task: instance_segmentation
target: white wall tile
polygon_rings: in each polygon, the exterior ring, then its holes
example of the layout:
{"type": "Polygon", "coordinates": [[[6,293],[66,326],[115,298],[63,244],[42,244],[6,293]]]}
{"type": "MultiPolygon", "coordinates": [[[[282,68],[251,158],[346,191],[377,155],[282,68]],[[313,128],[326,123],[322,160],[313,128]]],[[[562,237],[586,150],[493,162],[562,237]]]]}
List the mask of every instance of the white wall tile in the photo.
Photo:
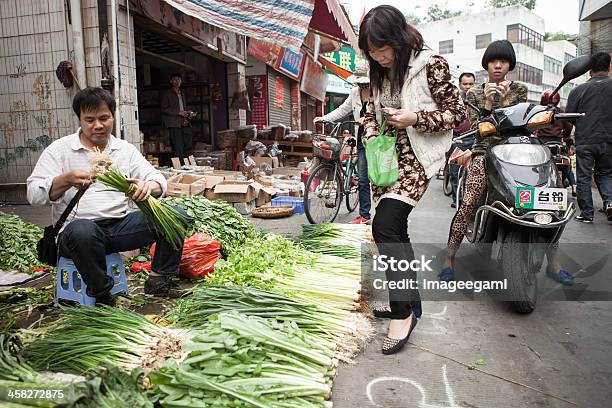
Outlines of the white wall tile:
{"type": "Polygon", "coordinates": [[[64,0],[47,0],[47,1],[49,5],[49,12],[64,11],[64,0]]]}
{"type": "Polygon", "coordinates": [[[1,0],[0,3],[0,15],[4,18],[13,17],[17,16],[16,5],[17,0],[1,0]]]}

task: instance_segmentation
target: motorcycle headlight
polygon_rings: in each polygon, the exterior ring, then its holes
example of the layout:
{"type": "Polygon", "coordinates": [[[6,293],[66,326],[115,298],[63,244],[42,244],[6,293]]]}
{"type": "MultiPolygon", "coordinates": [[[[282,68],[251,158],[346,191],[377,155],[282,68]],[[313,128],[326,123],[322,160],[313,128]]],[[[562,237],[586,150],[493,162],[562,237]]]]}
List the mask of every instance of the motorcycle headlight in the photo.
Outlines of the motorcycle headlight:
{"type": "Polygon", "coordinates": [[[551,156],[549,149],[541,145],[523,144],[504,144],[495,146],[492,149],[492,153],[501,160],[510,164],[526,166],[533,166],[543,164],[549,161],[551,156]]]}

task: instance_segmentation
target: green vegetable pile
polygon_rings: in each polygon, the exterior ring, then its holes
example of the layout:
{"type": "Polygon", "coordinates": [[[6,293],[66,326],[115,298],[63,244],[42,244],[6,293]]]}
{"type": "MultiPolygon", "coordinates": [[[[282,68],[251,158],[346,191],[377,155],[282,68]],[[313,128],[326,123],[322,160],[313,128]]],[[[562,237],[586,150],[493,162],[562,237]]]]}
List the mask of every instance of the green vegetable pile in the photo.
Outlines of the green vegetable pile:
{"type": "Polygon", "coordinates": [[[305,302],[316,304],[337,313],[344,310],[354,310],[360,287],[360,264],[358,260],[349,260],[326,255],[316,256],[283,237],[272,234],[266,234],[259,237],[246,241],[244,245],[235,251],[225,260],[218,261],[214,271],[208,279],[210,284],[237,286],[247,286],[277,292],[305,302]],[[325,281],[325,286],[320,285],[325,281]]]}
{"type": "Polygon", "coordinates": [[[371,227],[361,224],[340,224],[326,223],[324,224],[312,224],[302,225],[302,234],[296,238],[296,241],[305,247],[309,251],[351,259],[360,259],[363,251],[362,245],[372,242],[371,227]]]}
{"type": "Polygon", "coordinates": [[[45,267],[47,265],[40,262],[37,258],[37,243],[43,235],[43,229],[36,225],[26,222],[16,215],[8,214],[0,212],[0,269],[7,270],[17,269],[23,272],[30,273],[34,267],[45,267]]]}
{"type": "Polygon", "coordinates": [[[330,397],[334,362],[332,358],[334,353],[334,344],[309,335],[300,330],[295,324],[277,322],[252,316],[248,317],[237,313],[221,313],[210,320],[185,348],[191,352],[182,363],[172,362],[149,376],[160,404],[165,407],[188,406],[192,407],[251,406],[264,408],[285,407],[318,407],[332,405],[325,400],[330,397]]]}
{"type": "Polygon", "coordinates": [[[248,239],[254,237],[256,233],[254,225],[241,215],[231,206],[225,202],[220,200],[211,201],[202,196],[183,196],[165,199],[165,201],[171,205],[176,205],[186,210],[187,214],[193,218],[193,222],[190,228],[187,232],[187,236],[191,236],[199,232],[205,233],[221,243],[221,247],[222,253],[226,256],[230,254],[244,243],[248,239]]]}
{"type": "Polygon", "coordinates": [[[144,373],[141,369],[135,369],[132,373],[128,374],[109,364],[104,363],[94,371],[87,378],[77,379],[73,382],[63,382],[57,379],[43,377],[19,356],[21,349],[18,338],[0,335],[0,403],[4,402],[8,406],[32,406],[90,408],[152,408],[153,404],[149,400],[142,392],[139,385],[144,373]],[[46,398],[17,400],[9,396],[7,390],[40,390],[57,390],[46,398]]]}
{"type": "Polygon", "coordinates": [[[103,306],[101,307],[83,307],[65,308],[64,313],[59,319],[49,325],[36,330],[22,331],[25,344],[23,354],[26,360],[37,370],[49,370],[82,375],[99,367],[101,363],[106,362],[130,370],[136,367],[157,368],[168,358],[181,356],[180,346],[182,341],[171,332],[154,324],[141,315],[122,309],[103,306]]]}
{"type": "Polygon", "coordinates": [[[296,300],[276,293],[247,287],[212,285],[205,282],[194,287],[189,295],[184,297],[178,301],[174,309],[168,312],[165,317],[176,326],[196,329],[206,325],[209,319],[217,313],[236,312],[248,316],[254,316],[271,319],[286,323],[295,323],[302,331],[315,335],[328,337],[345,333],[345,326],[341,320],[319,308],[315,305],[296,300]]]}

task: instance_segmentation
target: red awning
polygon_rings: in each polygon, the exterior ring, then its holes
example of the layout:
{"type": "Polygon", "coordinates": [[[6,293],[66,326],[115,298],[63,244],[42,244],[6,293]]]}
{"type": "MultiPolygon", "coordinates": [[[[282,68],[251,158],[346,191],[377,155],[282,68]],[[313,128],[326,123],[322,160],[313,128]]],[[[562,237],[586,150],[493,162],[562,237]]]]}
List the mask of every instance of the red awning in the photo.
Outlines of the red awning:
{"type": "Polygon", "coordinates": [[[346,13],[337,0],[315,0],[315,6],[309,28],[310,29],[324,35],[337,39],[346,43],[356,50],[358,50],[358,40],[348,17],[346,13]]]}

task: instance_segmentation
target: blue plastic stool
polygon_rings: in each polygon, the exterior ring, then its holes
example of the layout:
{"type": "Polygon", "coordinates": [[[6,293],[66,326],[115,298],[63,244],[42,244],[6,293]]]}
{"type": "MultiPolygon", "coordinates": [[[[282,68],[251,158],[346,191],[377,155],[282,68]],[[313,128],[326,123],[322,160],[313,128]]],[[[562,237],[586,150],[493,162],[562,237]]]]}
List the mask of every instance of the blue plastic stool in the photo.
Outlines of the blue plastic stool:
{"type": "MultiPolygon", "coordinates": [[[[96,298],[88,296],[86,291],[87,287],[76,268],[72,260],[64,257],[60,257],[57,265],[56,294],[55,305],[57,306],[60,300],[67,300],[76,301],[87,306],[95,306],[96,302],[96,298]]],[[[129,295],[127,280],[123,263],[118,253],[106,254],[107,275],[112,277],[114,281],[114,285],[111,291],[112,295],[122,292],[129,295]]]]}

